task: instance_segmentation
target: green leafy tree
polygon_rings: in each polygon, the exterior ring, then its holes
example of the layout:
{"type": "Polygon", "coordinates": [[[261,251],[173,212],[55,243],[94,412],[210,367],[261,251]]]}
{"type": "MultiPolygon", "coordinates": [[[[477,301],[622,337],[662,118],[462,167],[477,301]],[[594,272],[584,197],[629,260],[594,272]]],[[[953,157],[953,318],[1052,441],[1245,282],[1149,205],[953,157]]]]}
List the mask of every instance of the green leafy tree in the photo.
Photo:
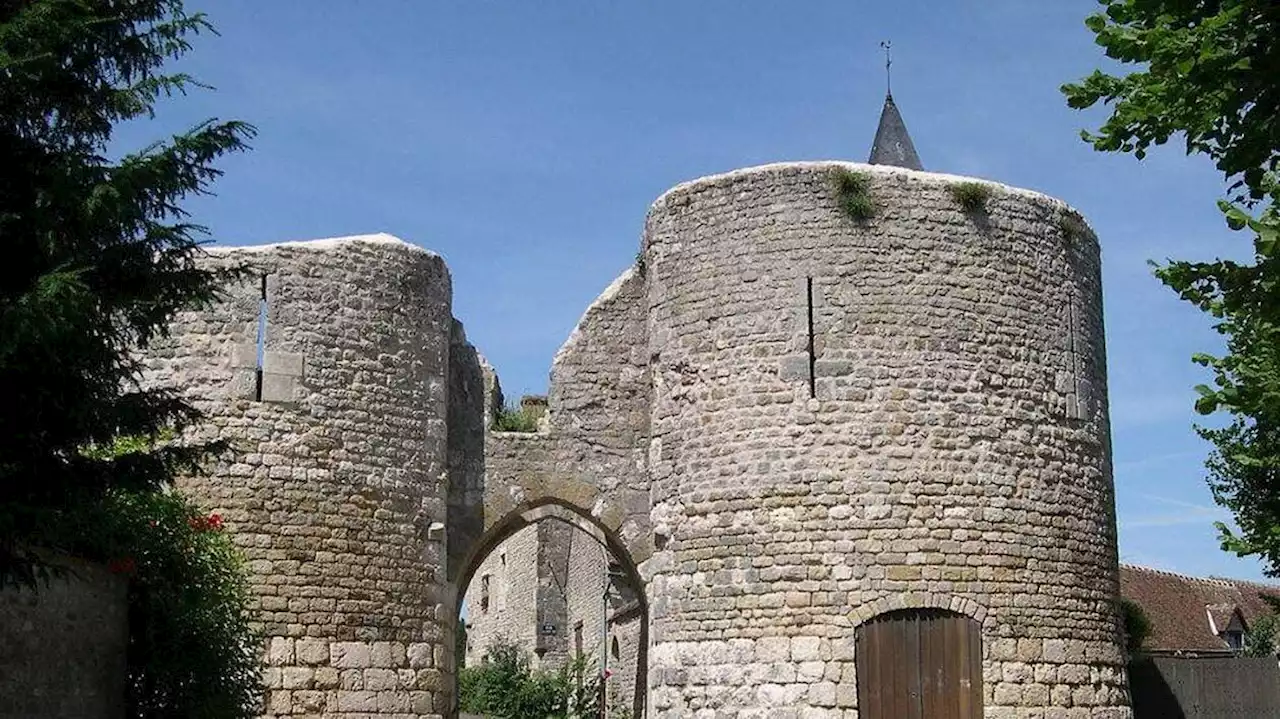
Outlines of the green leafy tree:
{"type": "Polygon", "coordinates": [[[99,501],[110,489],[151,490],[190,470],[219,445],[171,442],[146,452],[98,453],[81,451],[85,447],[108,446],[119,436],[154,438],[164,429],[179,431],[199,419],[196,410],[170,389],[141,386],[137,350],[163,334],[176,311],[210,302],[225,277],[196,265],[204,229],[189,222],[179,202],[204,191],[219,173],[212,165],[222,155],[244,149],[254,130],[244,123],[207,121],[184,133],[113,160],[108,150],[116,124],[152,115],[156,101],[199,85],[189,75],[161,73],[162,64],[187,52],[190,37],[210,28],[203,15],[185,13],[181,0],[0,0],[0,238],[4,241],[5,265],[0,281],[0,509],[0,579],[34,583],[37,560],[27,549],[39,510],[99,501]]]}
{"type": "Polygon", "coordinates": [[[1243,655],[1251,657],[1273,657],[1277,654],[1276,643],[1277,628],[1280,628],[1280,617],[1273,613],[1269,613],[1256,618],[1245,634],[1243,655]]]}
{"type": "Polygon", "coordinates": [[[1084,131],[1082,137],[1100,151],[1131,152],[1141,160],[1152,145],[1162,145],[1179,133],[1185,140],[1186,152],[1209,156],[1242,196],[1257,201],[1267,196],[1265,174],[1277,170],[1280,139],[1280,49],[1280,6],[1272,0],[1099,0],[1104,10],[1085,20],[1108,58],[1144,68],[1119,77],[1098,70],[1078,83],[1063,86],[1070,107],[1089,108],[1100,102],[1111,105],[1112,113],[1096,133],[1084,131]]]}
{"type": "Polygon", "coordinates": [[[1219,260],[1207,262],[1173,261],[1156,268],[1156,276],[1182,297],[1210,315],[1226,343],[1225,355],[1195,354],[1193,361],[1210,369],[1214,384],[1198,386],[1196,408],[1202,415],[1222,411],[1231,418],[1224,428],[1196,428],[1215,447],[1207,464],[1210,487],[1217,502],[1232,511],[1240,532],[1217,524],[1224,550],[1261,557],[1272,575],[1280,574],[1280,246],[1280,187],[1276,175],[1280,160],[1280,7],[1274,0],[1100,0],[1104,10],[1085,21],[1108,57],[1138,68],[1123,77],[1096,71],[1079,82],[1062,87],[1071,108],[1088,108],[1103,102],[1112,112],[1097,131],[1082,134],[1097,150],[1132,153],[1140,160],[1150,148],[1181,134],[1187,151],[1213,159],[1228,185],[1228,199],[1217,202],[1230,228],[1252,237],[1253,262],[1219,260]]]}
{"type": "Polygon", "coordinates": [[[1144,610],[1136,602],[1123,597],[1120,601],[1121,614],[1125,636],[1126,650],[1131,657],[1139,653],[1152,632],[1152,625],[1144,610]]]}

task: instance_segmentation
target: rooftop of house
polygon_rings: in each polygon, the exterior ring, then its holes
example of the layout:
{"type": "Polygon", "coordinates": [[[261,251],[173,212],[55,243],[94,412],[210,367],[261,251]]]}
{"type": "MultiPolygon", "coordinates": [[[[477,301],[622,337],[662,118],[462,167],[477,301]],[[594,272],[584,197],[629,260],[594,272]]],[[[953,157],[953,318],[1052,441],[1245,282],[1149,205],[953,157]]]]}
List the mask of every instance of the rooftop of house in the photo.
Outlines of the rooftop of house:
{"type": "Polygon", "coordinates": [[[1280,586],[1276,586],[1238,580],[1195,577],[1138,566],[1120,565],[1121,596],[1139,605],[1151,623],[1151,633],[1145,644],[1147,651],[1158,653],[1177,652],[1225,652],[1231,650],[1225,635],[1229,632],[1245,632],[1254,620],[1273,611],[1263,596],[1280,599],[1280,586]]]}

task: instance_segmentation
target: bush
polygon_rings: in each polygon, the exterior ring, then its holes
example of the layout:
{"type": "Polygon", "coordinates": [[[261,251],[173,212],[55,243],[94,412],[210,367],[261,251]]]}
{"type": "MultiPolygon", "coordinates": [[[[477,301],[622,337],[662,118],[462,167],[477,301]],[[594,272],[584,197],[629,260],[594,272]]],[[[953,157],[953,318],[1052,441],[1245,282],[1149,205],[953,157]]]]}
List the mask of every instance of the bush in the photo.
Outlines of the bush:
{"type": "Polygon", "coordinates": [[[1121,598],[1120,605],[1127,652],[1131,657],[1141,652],[1143,645],[1152,631],[1152,625],[1144,610],[1135,602],[1126,598],[1121,598]]]}
{"type": "Polygon", "coordinates": [[[837,199],[842,210],[851,219],[858,221],[864,221],[873,217],[876,209],[869,192],[871,183],[869,175],[862,173],[856,173],[843,168],[837,168],[832,175],[833,183],[836,189],[837,199]]]}
{"type": "MultiPolygon", "coordinates": [[[[44,548],[105,563],[111,571],[129,576],[128,716],[136,718],[252,719],[260,713],[261,636],[253,629],[250,593],[241,555],[223,530],[219,515],[206,515],[177,492],[112,490],[95,502],[85,502],[63,510],[39,510],[42,532],[34,541],[44,548]]],[[[6,506],[1,514],[7,519],[16,509],[6,506]]]]}
{"type": "Polygon", "coordinates": [[[988,184],[979,182],[960,182],[950,186],[949,190],[954,200],[967,212],[979,212],[985,210],[987,202],[992,194],[992,189],[988,184]]]}
{"type": "Polygon", "coordinates": [[[459,671],[459,707],[464,712],[484,714],[500,719],[593,719],[598,716],[601,681],[599,677],[589,677],[588,660],[582,656],[558,671],[536,671],[531,668],[528,658],[519,648],[506,642],[500,641],[487,650],[484,661],[478,667],[468,667],[459,671]]]}
{"type": "Polygon", "coordinates": [[[1064,239],[1069,242],[1074,241],[1085,236],[1087,233],[1086,225],[1081,217],[1071,212],[1063,211],[1058,214],[1056,221],[1057,226],[1064,239]]]}
{"type": "Polygon", "coordinates": [[[527,408],[516,405],[510,405],[499,408],[495,414],[493,426],[494,431],[507,432],[533,433],[538,431],[539,414],[527,408]]]}
{"type": "Polygon", "coordinates": [[[1276,642],[1277,629],[1280,623],[1276,614],[1270,613],[1258,616],[1245,633],[1243,655],[1251,657],[1274,657],[1277,651],[1276,642]]]}

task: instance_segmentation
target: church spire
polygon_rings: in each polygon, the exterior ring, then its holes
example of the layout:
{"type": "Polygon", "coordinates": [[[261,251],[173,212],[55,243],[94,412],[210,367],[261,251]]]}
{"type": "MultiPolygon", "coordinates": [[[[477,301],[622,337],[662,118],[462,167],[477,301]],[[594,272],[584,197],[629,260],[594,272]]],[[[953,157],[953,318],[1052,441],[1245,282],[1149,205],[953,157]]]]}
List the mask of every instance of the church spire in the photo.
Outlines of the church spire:
{"type": "Polygon", "coordinates": [[[885,41],[880,43],[886,54],[886,97],[869,160],[870,164],[881,164],[905,167],[909,169],[922,170],[922,164],[911,140],[901,115],[894,102],[891,91],[891,42],[885,41]]]}

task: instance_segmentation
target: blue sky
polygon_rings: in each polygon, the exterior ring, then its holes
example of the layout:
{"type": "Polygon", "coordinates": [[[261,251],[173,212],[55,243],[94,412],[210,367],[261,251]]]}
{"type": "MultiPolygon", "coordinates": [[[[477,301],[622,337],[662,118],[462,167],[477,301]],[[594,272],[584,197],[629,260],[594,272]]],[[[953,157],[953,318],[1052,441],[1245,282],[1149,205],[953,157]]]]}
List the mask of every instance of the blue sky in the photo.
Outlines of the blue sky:
{"type": "Polygon", "coordinates": [[[890,2],[721,0],[622,2],[436,2],[328,0],[187,0],[210,15],[222,36],[202,36],[179,66],[217,88],[162,107],[157,122],[131,125],[117,139],[127,149],[209,116],[244,119],[260,128],[252,153],[225,160],[216,196],[188,204],[221,244],[251,244],[385,231],[443,254],[453,273],[456,313],[471,338],[498,369],[509,394],[544,391],[551,358],[588,304],[636,255],[646,207],[667,187],[699,176],[772,161],[827,159],[865,160],[885,92],[880,39],[893,41],[895,95],[926,168],[987,178],[1060,196],[1086,213],[1102,240],[1121,558],[1129,562],[1189,573],[1259,578],[1261,566],[1220,552],[1211,522],[1228,516],[1214,506],[1202,476],[1206,446],[1193,433],[1192,385],[1207,379],[1188,357],[1221,346],[1206,319],[1152,279],[1146,260],[1239,255],[1248,239],[1226,230],[1213,204],[1223,185],[1209,162],[1168,146],[1140,164],[1130,157],[1098,154],[1078,139],[1078,130],[1102,117],[1066,109],[1057,88],[1103,62],[1082,19],[1097,6],[1090,0],[897,0],[890,2]]]}

